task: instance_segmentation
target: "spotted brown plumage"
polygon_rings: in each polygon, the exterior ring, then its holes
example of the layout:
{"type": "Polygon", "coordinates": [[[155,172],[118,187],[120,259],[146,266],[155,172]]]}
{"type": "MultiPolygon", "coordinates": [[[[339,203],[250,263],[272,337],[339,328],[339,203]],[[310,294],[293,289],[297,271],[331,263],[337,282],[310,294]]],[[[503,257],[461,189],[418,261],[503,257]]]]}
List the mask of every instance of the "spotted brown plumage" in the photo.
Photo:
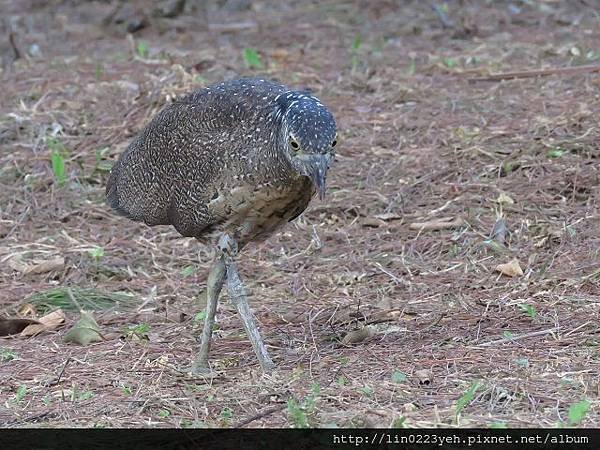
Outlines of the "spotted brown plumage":
{"type": "MultiPolygon", "coordinates": [[[[331,112],[315,97],[309,93],[290,89],[273,81],[247,78],[225,82],[197,90],[167,105],[132,142],[113,167],[107,185],[106,194],[108,204],[123,216],[151,225],[173,225],[180,234],[206,242],[214,241],[220,236],[228,236],[238,249],[250,242],[265,239],[279,227],[303,213],[316,191],[323,199],[326,176],[336,142],[336,124],[331,112]]],[[[226,266],[228,283],[233,262],[223,260],[226,266]]]]}
{"type": "Polygon", "coordinates": [[[266,80],[242,79],[222,83],[196,91],[166,106],[134,140],[113,168],[107,187],[107,202],[116,210],[131,219],[151,225],[173,225],[182,235],[204,239],[226,232],[231,233],[241,246],[252,240],[264,239],[280,225],[298,216],[307,206],[315,190],[314,170],[326,170],[336,133],[335,122],[329,110],[315,97],[266,80]],[[318,160],[308,161],[313,154],[318,160]]]}

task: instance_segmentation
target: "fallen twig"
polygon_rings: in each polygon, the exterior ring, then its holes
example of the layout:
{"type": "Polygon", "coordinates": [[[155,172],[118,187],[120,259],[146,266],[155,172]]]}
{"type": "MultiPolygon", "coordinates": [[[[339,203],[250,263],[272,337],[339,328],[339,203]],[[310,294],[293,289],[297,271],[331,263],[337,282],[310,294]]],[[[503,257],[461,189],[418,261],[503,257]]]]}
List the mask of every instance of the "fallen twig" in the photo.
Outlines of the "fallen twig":
{"type": "Polygon", "coordinates": [[[469,81],[497,81],[514,79],[538,77],[539,76],[548,76],[556,74],[565,75],[593,72],[600,72],[600,65],[587,65],[583,66],[550,68],[534,70],[518,71],[495,74],[480,77],[470,78],[469,81]]]}
{"type": "Polygon", "coordinates": [[[545,335],[550,334],[558,330],[558,328],[553,328],[549,329],[543,330],[527,333],[521,335],[513,336],[491,341],[486,342],[481,344],[476,345],[483,346],[490,346],[498,344],[520,340],[532,337],[545,335]]]}
{"type": "Polygon", "coordinates": [[[254,421],[265,417],[282,410],[286,408],[287,404],[281,404],[276,406],[264,409],[256,414],[240,421],[232,426],[234,428],[240,428],[254,421]]]}
{"type": "Polygon", "coordinates": [[[439,230],[455,228],[460,226],[464,224],[463,219],[459,217],[453,220],[451,218],[447,218],[435,219],[430,221],[420,222],[414,222],[409,225],[409,228],[423,231],[424,230],[439,230]]]}

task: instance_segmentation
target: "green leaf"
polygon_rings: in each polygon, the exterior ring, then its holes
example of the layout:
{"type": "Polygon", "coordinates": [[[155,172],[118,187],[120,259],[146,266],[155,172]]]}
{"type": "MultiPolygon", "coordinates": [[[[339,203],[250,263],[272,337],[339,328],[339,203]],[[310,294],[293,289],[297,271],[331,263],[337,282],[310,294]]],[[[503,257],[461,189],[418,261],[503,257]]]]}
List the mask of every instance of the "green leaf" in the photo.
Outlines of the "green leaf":
{"type": "Polygon", "coordinates": [[[203,321],[205,320],[207,315],[206,310],[202,310],[195,315],[194,318],[195,321],[203,321]]]}
{"type": "Polygon", "coordinates": [[[519,308],[528,315],[531,319],[535,318],[537,314],[536,309],[532,305],[526,304],[518,304],[519,308]]]}
{"type": "Polygon", "coordinates": [[[456,406],[455,417],[458,417],[464,409],[474,398],[476,391],[480,388],[480,383],[481,382],[477,381],[472,383],[468,390],[458,399],[456,406]]]}
{"type": "Polygon", "coordinates": [[[27,387],[24,385],[20,385],[17,389],[16,394],[15,392],[15,397],[14,399],[15,403],[20,403],[24,398],[27,392],[27,387]]]}
{"type": "Polygon", "coordinates": [[[189,265],[185,267],[180,272],[183,277],[188,277],[194,274],[196,269],[195,268],[193,265],[189,265]]]}
{"type": "Polygon", "coordinates": [[[243,51],[243,57],[246,64],[249,68],[258,69],[262,69],[263,65],[260,57],[257,52],[253,49],[249,48],[245,48],[243,51]]]}
{"type": "Polygon", "coordinates": [[[228,408],[224,408],[220,413],[220,417],[224,419],[231,419],[233,416],[233,412],[232,410],[228,408]]]}
{"type": "Polygon", "coordinates": [[[95,67],[95,76],[96,80],[100,80],[104,72],[104,68],[102,64],[101,63],[97,63],[95,67]]]}
{"type": "Polygon", "coordinates": [[[525,368],[529,367],[529,360],[526,358],[516,358],[518,359],[514,359],[513,362],[518,365],[525,368]]]}
{"type": "Polygon", "coordinates": [[[292,423],[295,428],[308,428],[309,426],[307,415],[296,399],[290,398],[287,402],[287,411],[292,423]]]}
{"type": "Polygon", "coordinates": [[[568,417],[569,425],[574,426],[579,424],[586,416],[590,408],[590,402],[586,399],[581,401],[570,406],[568,412],[568,417]]]}
{"type": "Polygon", "coordinates": [[[495,429],[504,429],[508,428],[506,422],[501,421],[499,422],[494,422],[488,426],[490,427],[488,428],[495,429]]]}
{"type": "Polygon", "coordinates": [[[136,49],[137,51],[138,56],[142,58],[146,58],[148,54],[148,46],[147,42],[146,42],[142,40],[138,41],[136,49]]]}
{"type": "Polygon", "coordinates": [[[356,34],[352,42],[351,48],[353,52],[356,52],[361,48],[362,44],[362,37],[360,34],[356,34]]]}
{"type": "Polygon", "coordinates": [[[104,256],[104,250],[102,247],[98,247],[98,246],[90,250],[89,251],[90,256],[95,260],[98,261],[104,256]]]}
{"type": "Polygon", "coordinates": [[[321,387],[319,383],[312,383],[311,386],[311,392],[313,396],[317,396],[319,395],[321,391],[321,387]]]}
{"type": "Polygon", "coordinates": [[[99,327],[91,312],[81,311],[81,317],[69,331],[64,335],[63,340],[65,342],[73,342],[85,346],[94,342],[98,342],[103,340],[99,327]]]}
{"type": "Polygon", "coordinates": [[[78,396],[78,400],[80,401],[84,401],[89,399],[93,397],[94,396],[94,392],[92,391],[83,391],[85,392],[81,392],[78,396]]]}
{"type": "Polygon", "coordinates": [[[504,331],[503,333],[503,337],[507,339],[509,339],[513,337],[515,335],[510,331],[504,331]]]}
{"type": "Polygon", "coordinates": [[[11,350],[7,349],[0,349],[0,362],[6,362],[14,360],[17,356],[15,352],[11,350]]]}
{"type": "Polygon", "coordinates": [[[364,387],[359,390],[365,395],[365,396],[370,397],[373,393],[374,392],[372,387],[368,386],[364,386],[364,387]]]}
{"type": "Polygon", "coordinates": [[[54,176],[56,183],[60,186],[64,185],[67,180],[64,157],[66,150],[63,144],[57,138],[53,137],[47,137],[46,140],[46,144],[51,153],[50,156],[52,168],[54,176]]]}
{"type": "Polygon", "coordinates": [[[132,332],[138,335],[143,335],[147,333],[150,329],[150,326],[147,324],[143,323],[137,325],[131,329],[132,332]]]}
{"type": "Polygon", "coordinates": [[[398,418],[397,418],[393,421],[392,428],[406,428],[405,421],[406,421],[406,417],[402,416],[398,418]]]}
{"type": "Polygon", "coordinates": [[[169,410],[165,409],[161,409],[158,413],[158,416],[162,418],[166,418],[170,416],[171,414],[169,410]]]}
{"type": "Polygon", "coordinates": [[[451,69],[451,68],[455,67],[458,63],[456,59],[449,57],[444,57],[442,60],[443,63],[446,67],[451,69]]]}
{"type": "Polygon", "coordinates": [[[54,149],[51,153],[51,161],[53,173],[56,181],[59,186],[65,185],[66,180],[66,176],[65,165],[63,157],[58,149],[54,149]]]}
{"type": "Polygon", "coordinates": [[[514,167],[513,163],[509,162],[505,162],[502,166],[502,170],[507,174],[511,173],[514,169],[514,167]]]}
{"type": "Polygon", "coordinates": [[[556,148],[549,151],[548,150],[547,156],[551,158],[559,158],[563,156],[565,152],[566,151],[560,148],[556,148]]]}
{"type": "Polygon", "coordinates": [[[393,383],[398,383],[396,384],[402,383],[407,380],[407,377],[405,373],[401,372],[402,371],[395,370],[392,374],[392,375],[391,379],[393,383]]]}

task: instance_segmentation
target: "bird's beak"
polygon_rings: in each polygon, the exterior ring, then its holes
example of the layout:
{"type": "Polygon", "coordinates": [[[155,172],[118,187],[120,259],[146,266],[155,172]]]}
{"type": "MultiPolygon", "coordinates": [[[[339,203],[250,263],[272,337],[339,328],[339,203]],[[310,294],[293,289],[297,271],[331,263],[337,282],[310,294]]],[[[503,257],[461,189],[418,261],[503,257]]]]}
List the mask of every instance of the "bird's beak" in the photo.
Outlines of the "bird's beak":
{"type": "Polygon", "coordinates": [[[324,200],[326,191],[326,177],[332,155],[326,154],[303,154],[296,157],[301,161],[302,168],[301,173],[311,179],[318,193],[320,200],[324,200]]]}

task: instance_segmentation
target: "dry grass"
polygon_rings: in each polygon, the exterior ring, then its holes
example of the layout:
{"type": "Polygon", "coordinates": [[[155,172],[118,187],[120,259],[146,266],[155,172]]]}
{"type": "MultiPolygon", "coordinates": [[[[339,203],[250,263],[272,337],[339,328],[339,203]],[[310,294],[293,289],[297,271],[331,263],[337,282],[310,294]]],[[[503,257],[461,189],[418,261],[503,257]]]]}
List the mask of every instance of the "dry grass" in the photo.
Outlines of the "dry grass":
{"type": "MultiPolygon", "coordinates": [[[[13,1],[8,12],[33,19],[15,19],[18,42],[24,57],[2,71],[0,134],[0,305],[6,316],[31,295],[62,285],[132,293],[140,300],[134,311],[111,309],[96,316],[108,340],[84,348],[61,342],[65,329],[31,338],[4,338],[0,343],[0,425],[13,426],[290,426],[306,420],[310,425],[488,426],[497,422],[519,427],[567,424],[569,406],[587,398],[591,409],[581,426],[599,426],[600,380],[598,321],[600,309],[600,76],[596,73],[562,74],[497,82],[469,81],[489,73],[598,63],[599,20],[586,6],[555,2],[516,3],[521,12],[511,11],[504,2],[447,2],[457,27],[445,30],[430,8],[415,1],[400,8],[383,2],[319,2],[319,6],[257,2],[250,11],[211,11],[207,29],[201,15],[154,23],[130,40],[117,28],[103,29],[98,18],[110,13],[110,5],[93,1],[76,7],[58,2],[44,8],[13,1]],[[113,215],[102,201],[107,169],[131,138],[168,99],[204,83],[257,72],[314,91],[333,108],[340,127],[339,158],[331,173],[329,197],[264,245],[247,249],[240,259],[240,269],[252,291],[253,308],[278,369],[274,374],[262,375],[236,315],[223,297],[211,359],[219,375],[212,379],[188,379],[173,369],[190,361],[194,347],[194,314],[203,309],[198,300],[211,259],[210,251],[166,228],[148,228],[113,215]],[[16,255],[24,264],[63,256],[64,266],[46,273],[19,273],[10,262],[16,255]],[[50,162],[52,135],[63,145],[67,182],[58,187],[50,162]],[[241,50],[247,46],[257,49],[266,68],[259,72],[245,68],[241,50]],[[509,245],[505,247],[488,238],[499,215],[506,218],[509,245]],[[453,229],[413,230],[410,223],[461,218],[453,229]],[[344,335],[369,323],[371,337],[355,344],[341,344],[344,335]],[[511,279],[493,269],[517,257],[524,274],[511,279]],[[457,402],[475,381],[481,385],[457,418],[457,402]],[[136,339],[128,330],[140,324],[148,324],[147,339],[136,339]],[[40,45],[41,57],[24,56],[32,43],[40,45]],[[144,59],[135,50],[142,38],[150,52],[144,59]],[[301,406],[287,410],[288,398],[301,406]]],[[[71,312],[67,328],[79,318],[71,312]]]]}

